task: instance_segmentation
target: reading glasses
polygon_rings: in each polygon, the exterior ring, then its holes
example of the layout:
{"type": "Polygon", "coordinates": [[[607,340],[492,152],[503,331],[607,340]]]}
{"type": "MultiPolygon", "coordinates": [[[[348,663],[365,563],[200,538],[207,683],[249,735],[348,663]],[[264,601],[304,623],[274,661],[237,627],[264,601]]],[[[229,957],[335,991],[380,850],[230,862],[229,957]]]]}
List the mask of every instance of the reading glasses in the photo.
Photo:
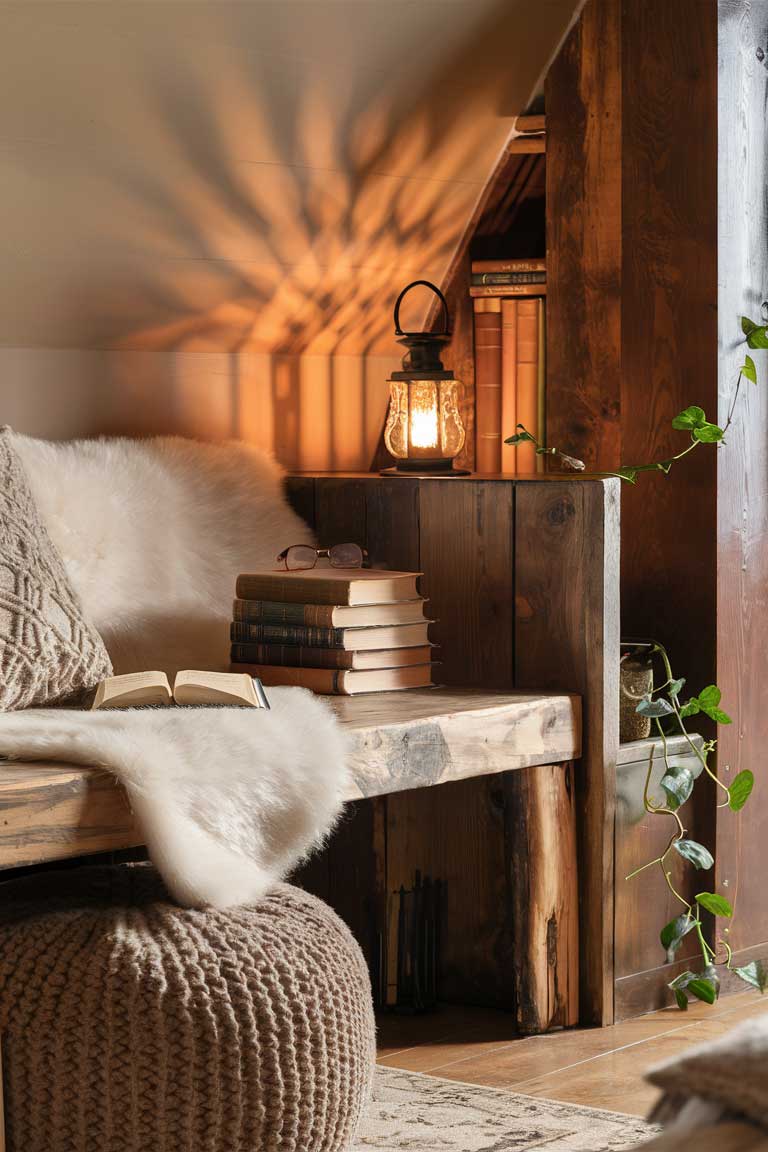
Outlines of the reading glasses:
{"type": "Polygon", "coordinates": [[[317,564],[319,559],[328,559],[330,566],[339,569],[361,569],[367,564],[368,552],[355,543],[343,543],[327,548],[316,549],[304,544],[291,546],[283,550],[276,558],[278,563],[283,563],[288,571],[313,569],[317,564]]]}

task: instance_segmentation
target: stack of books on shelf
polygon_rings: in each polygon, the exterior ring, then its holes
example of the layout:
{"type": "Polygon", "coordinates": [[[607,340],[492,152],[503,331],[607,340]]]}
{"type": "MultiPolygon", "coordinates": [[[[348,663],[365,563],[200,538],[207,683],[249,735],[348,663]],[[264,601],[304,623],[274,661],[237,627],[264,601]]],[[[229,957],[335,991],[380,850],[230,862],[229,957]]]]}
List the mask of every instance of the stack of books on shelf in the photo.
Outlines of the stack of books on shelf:
{"type": "Polygon", "coordinates": [[[541,469],[541,457],[536,456],[534,445],[525,442],[516,448],[503,443],[521,424],[538,439],[543,439],[545,412],[545,321],[546,269],[544,260],[473,260],[470,293],[474,300],[476,434],[476,471],[532,473],[541,469]]]}
{"type": "Polygon", "coordinates": [[[238,576],[231,629],[231,669],[258,677],[265,686],[301,686],[321,694],[352,694],[426,687],[432,684],[432,648],[428,636],[429,621],[424,614],[424,599],[418,595],[418,573],[366,569],[344,570],[320,566],[307,571],[265,571],[238,576]]]}

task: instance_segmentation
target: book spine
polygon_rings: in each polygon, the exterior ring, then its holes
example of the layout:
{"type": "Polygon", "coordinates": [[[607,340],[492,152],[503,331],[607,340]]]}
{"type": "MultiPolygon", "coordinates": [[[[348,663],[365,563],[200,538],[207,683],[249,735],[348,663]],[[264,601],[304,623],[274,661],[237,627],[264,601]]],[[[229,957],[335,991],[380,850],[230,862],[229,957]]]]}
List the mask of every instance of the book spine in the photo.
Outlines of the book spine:
{"type": "Polygon", "coordinates": [[[472,274],[470,283],[474,286],[517,285],[522,284],[533,285],[546,283],[546,272],[507,272],[505,273],[480,273],[472,274]]]}
{"type": "Polygon", "coordinates": [[[294,577],[282,580],[279,573],[265,577],[248,574],[238,575],[236,582],[236,598],[244,600],[289,603],[330,605],[347,604],[349,600],[349,583],[337,580],[330,580],[326,583],[318,579],[294,577]]]}
{"type": "MultiPolygon", "coordinates": [[[[538,334],[539,300],[533,299],[518,302],[517,325],[517,422],[525,427],[534,436],[538,437],[538,363],[539,341],[538,334]]],[[[517,472],[522,473],[532,473],[536,471],[537,457],[534,444],[524,443],[517,446],[517,472]]]]}
{"type": "Polygon", "coordinates": [[[297,627],[277,624],[250,624],[232,623],[230,627],[230,640],[236,643],[260,643],[290,645],[321,648],[343,648],[345,630],[340,628],[297,627]]]}
{"type": "Polygon", "coordinates": [[[547,294],[546,284],[510,284],[508,285],[472,285],[469,289],[469,294],[471,298],[496,297],[501,298],[510,296],[533,297],[547,294]]]}
{"type": "Polygon", "coordinates": [[[501,471],[507,473],[515,472],[517,468],[517,450],[514,446],[505,444],[504,439],[515,434],[517,422],[517,385],[516,378],[517,356],[517,317],[518,301],[514,299],[503,299],[501,305],[502,376],[501,447],[501,471]]]}
{"type": "MultiPolygon", "coordinates": [[[[546,431],[546,316],[545,299],[540,299],[538,303],[538,347],[537,370],[537,413],[538,435],[540,440],[545,443],[547,438],[546,431]]],[[[544,473],[546,457],[538,455],[536,459],[537,471],[544,473]]]]}
{"type": "Polygon", "coordinates": [[[235,663],[249,663],[288,667],[300,667],[337,669],[349,669],[353,667],[354,653],[336,649],[312,648],[293,645],[246,643],[233,643],[231,647],[231,661],[235,663]]]}
{"type": "Polygon", "coordinates": [[[501,301],[485,302],[486,307],[474,309],[475,367],[476,443],[475,467],[478,472],[499,472],[501,464],[501,301]],[[488,307],[491,302],[497,306],[492,309],[488,307]]]}
{"type": "Polygon", "coordinates": [[[260,679],[265,687],[288,686],[304,687],[320,694],[346,694],[344,670],[316,669],[262,665],[249,665],[247,671],[260,679]]]}
{"type": "Polygon", "coordinates": [[[295,626],[332,627],[333,621],[334,606],[292,603],[283,603],[274,601],[235,599],[233,603],[233,619],[235,623],[250,624],[282,624],[295,626]]]}
{"type": "Polygon", "coordinates": [[[542,259],[511,259],[507,260],[475,260],[471,262],[471,274],[492,274],[534,272],[546,273],[546,261],[542,259]]]}

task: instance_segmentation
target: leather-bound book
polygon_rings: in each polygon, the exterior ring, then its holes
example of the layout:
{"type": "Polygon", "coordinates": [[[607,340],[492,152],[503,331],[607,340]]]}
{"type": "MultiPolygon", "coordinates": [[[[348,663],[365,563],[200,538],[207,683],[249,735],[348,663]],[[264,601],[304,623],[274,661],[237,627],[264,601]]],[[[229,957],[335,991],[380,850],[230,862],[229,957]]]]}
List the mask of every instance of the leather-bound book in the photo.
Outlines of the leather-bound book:
{"type": "MultiPolygon", "coordinates": [[[[523,425],[533,436],[538,436],[539,381],[538,374],[539,346],[539,321],[540,303],[537,298],[517,300],[517,423],[523,425]]],[[[527,474],[537,472],[537,458],[534,445],[522,442],[517,448],[517,472],[527,474]]]]}
{"type": "Polygon", "coordinates": [[[504,444],[505,439],[515,434],[518,419],[517,412],[517,317],[518,301],[514,299],[503,299],[501,303],[502,376],[501,425],[501,472],[514,473],[518,468],[517,450],[514,446],[504,444]]]}
{"type": "Polygon", "coordinates": [[[499,472],[501,467],[501,300],[497,298],[474,300],[475,375],[476,445],[475,467],[477,472],[499,472]]]}

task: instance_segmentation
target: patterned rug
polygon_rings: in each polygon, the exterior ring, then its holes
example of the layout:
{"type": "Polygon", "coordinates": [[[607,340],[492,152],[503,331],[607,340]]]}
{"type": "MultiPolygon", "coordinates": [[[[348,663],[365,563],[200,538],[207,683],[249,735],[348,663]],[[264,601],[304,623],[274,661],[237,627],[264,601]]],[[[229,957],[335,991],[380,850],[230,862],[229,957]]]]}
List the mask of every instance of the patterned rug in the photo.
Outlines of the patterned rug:
{"type": "Polygon", "coordinates": [[[435,1078],[430,1076],[380,1067],[376,1074],[374,1096],[354,1146],[354,1152],[518,1152],[532,1148],[539,1152],[608,1152],[629,1148],[648,1138],[657,1130],[636,1117],[435,1078]]]}

